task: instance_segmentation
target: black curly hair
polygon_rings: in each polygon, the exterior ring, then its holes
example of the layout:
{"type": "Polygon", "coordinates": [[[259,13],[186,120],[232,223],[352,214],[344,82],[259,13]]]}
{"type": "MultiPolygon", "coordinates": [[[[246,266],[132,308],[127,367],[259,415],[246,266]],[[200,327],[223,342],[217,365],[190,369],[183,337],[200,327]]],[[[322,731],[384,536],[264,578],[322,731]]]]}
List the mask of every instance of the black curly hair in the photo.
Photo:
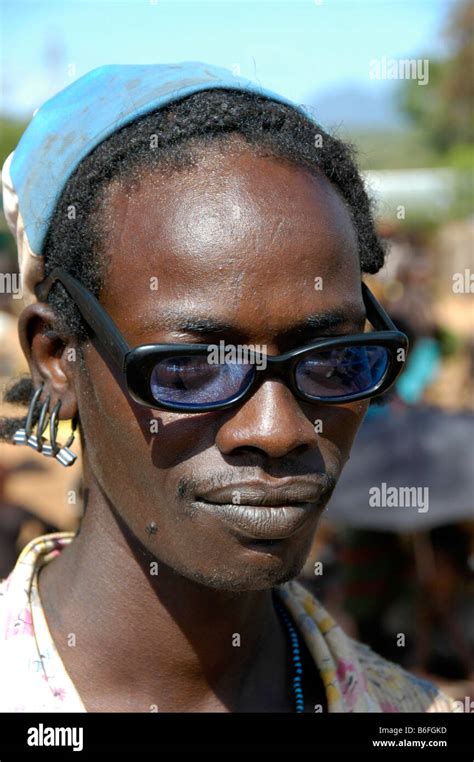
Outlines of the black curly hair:
{"type": "MultiPolygon", "coordinates": [[[[384,265],[385,249],[375,230],[373,208],[358,170],[352,146],[327,133],[310,117],[291,107],[255,94],[240,91],[216,89],[200,92],[139,118],[112,134],[83,159],[67,183],[57,204],[44,244],[45,275],[58,266],[65,268],[97,296],[107,276],[107,259],[103,254],[110,221],[105,212],[105,195],[112,181],[131,183],[138,182],[144,171],[158,170],[172,172],[193,166],[204,148],[237,136],[256,154],[282,159],[329,179],[345,201],[357,235],[361,273],[375,273],[384,265]]],[[[65,289],[58,283],[51,290],[47,301],[58,317],[58,330],[76,339],[79,349],[88,336],[87,328],[65,289]]],[[[4,395],[5,402],[27,405],[33,392],[33,381],[27,376],[13,382],[4,395]]],[[[2,418],[0,422],[0,439],[10,439],[16,429],[24,423],[24,419],[2,418]]],[[[38,401],[36,417],[41,406],[38,401]]]]}

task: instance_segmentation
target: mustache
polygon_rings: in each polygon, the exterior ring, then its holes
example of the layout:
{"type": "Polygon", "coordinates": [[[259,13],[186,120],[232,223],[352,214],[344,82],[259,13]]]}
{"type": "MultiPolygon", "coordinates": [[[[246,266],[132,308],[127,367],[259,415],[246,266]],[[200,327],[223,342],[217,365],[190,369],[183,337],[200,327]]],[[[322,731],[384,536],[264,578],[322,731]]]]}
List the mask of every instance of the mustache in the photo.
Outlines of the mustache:
{"type": "MultiPolygon", "coordinates": [[[[192,498],[200,494],[224,488],[232,489],[233,485],[237,486],[247,482],[268,480],[269,475],[261,471],[257,472],[251,469],[236,469],[201,473],[197,476],[181,477],[178,482],[176,490],[176,495],[178,499],[192,498]]],[[[326,472],[298,472],[294,470],[285,472],[278,477],[272,473],[270,479],[286,479],[293,478],[296,482],[300,480],[313,483],[321,488],[321,499],[331,495],[337,483],[338,475],[326,472]]],[[[277,480],[273,485],[278,488],[277,480]]]]}

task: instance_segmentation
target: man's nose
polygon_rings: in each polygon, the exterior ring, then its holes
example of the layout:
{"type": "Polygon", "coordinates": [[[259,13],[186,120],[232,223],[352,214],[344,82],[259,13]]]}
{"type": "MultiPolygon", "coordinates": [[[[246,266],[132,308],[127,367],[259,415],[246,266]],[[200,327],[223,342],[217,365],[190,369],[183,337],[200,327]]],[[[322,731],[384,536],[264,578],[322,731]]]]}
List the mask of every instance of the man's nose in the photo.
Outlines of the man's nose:
{"type": "Polygon", "coordinates": [[[219,429],[216,439],[216,443],[222,453],[228,455],[238,448],[260,449],[267,457],[275,458],[282,457],[298,449],[303,450],[318,447],[318,435],[313,421],[304,414],[298,401],[287,386],[280,379],[268,379],[263,382],[249,399],[245,401],[219,429]]]}

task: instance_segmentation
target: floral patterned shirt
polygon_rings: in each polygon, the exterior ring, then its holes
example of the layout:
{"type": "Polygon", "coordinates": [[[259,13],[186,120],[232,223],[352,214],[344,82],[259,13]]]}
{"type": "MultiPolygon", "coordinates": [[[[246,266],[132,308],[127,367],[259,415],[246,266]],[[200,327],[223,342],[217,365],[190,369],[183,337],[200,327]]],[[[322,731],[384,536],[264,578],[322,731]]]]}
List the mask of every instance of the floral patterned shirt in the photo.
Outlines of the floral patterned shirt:
{"type": "MultiPolygon", "coordinates": [[[[36,538],[25,547],[9,577],[0,583],[0,712],[87,712],[80,697],[57,651],[46,621],[38,591],[38,570],[61,552],[62,548],[73,540],[74,533],[60,532],[36,538]]],[[[411,674],[376,654],[368,647],[349,638],[322,606],[301,584],[293,580],[276,588],[281,600],[291,615],[319,670],[325,688],[328,712],[446,712],[459,711],[452,700],[430,683],[411,674]]]]}

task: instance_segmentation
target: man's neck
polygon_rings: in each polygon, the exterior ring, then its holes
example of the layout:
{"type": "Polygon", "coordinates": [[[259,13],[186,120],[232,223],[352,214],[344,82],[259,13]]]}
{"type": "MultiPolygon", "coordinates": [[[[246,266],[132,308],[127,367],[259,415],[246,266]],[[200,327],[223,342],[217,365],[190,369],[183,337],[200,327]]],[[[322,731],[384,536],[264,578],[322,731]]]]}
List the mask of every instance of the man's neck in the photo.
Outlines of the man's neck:
{"type": "Polygon", "coordinates": [[[48,623],[59,653],[87,709],[95,711],[291,711],[291,689],[285,636],[273,606],[271,590],[232,592],[210,588],[185,578],[160,561],[158,575],[149,574],[151,558],[139,543],[125,533],[99,490],[92,489],[79,534],[39,575],[39,591],[48,623]]]}

